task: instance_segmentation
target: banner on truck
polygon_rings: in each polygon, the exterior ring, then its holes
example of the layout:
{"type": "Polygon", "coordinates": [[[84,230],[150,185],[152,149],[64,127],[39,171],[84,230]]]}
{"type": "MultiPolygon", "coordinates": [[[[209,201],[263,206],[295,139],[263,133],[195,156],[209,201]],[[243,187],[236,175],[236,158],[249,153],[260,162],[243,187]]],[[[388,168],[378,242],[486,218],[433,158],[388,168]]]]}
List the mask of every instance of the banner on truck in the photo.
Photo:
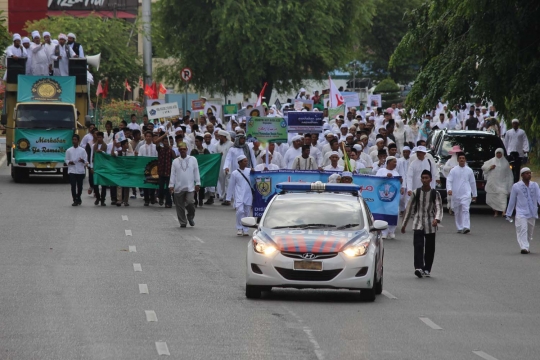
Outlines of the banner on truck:
{"type": "Polygon", "coordinates": [[[15,144],[14,155],[16,163],[33,162],[64,162],[66,150],[72,146],[73,129],[55,129],[51,130],[43,129],[23,129],[17,128],[15,131],[15,144]]]}
{"type": "Polygon", "coordinates": [[[75,103],[75,88],[76,86],[75,77],[71,76],[40,76],[18,75],[18,81],[17,102],[54,102],[75,103]]]}

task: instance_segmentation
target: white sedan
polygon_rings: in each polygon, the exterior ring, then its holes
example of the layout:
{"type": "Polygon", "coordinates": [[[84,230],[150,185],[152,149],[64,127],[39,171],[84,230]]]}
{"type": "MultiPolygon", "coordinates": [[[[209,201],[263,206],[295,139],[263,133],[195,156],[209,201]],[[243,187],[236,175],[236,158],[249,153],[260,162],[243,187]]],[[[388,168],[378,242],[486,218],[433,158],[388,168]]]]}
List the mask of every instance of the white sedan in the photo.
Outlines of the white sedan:
{"type": "Polygon", "coordinates": [[[247,257],[246,298],[260,298],[262,291],[269,291],[272,287],[291,288],[322,288],[360,290],[360,297],[366,301],[374,301],[377,294],[382,293],[383,283],[383,268],[384,250],[381,231],[387,228],[387,222],[374,219],[366,203],[358,194],[359,186],[352,184],[326,184],[318,183],[281,183],[276,186],[282,191],[271,200],[259,222],[253,217],[243,218],[242,223],[246,226],[257,228],[248,246],[247,257]]]}

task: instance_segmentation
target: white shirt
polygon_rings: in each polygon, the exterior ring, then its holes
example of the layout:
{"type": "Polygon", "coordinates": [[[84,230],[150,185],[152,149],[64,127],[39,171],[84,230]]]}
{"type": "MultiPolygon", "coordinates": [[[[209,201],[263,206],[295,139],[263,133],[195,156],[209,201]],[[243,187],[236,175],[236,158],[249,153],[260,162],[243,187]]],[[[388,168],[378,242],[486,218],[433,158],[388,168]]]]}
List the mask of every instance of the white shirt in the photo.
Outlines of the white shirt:
{"type": "Polygon", "coordinates": [[[403,183],[406,184],[406,180],[408,171],[409,163],[409,159],[406,159],[403,157],[397,159],[397,166],[396,168],[398,172],[403,179],[403,183]]]}
{"type": "Polygon", "coordinates": [[[138,156],[155,157],[159,156],[158,155],[156,147],[156,145],[152,143],[150,144],[144,143],[138,147],[138,156]]]}
{"type": "MultiPolygon", "coordinates": [[[[397,177],[401,176],[397,170],[396,169],[396,168],[392,170],[389,170],[385,168],[380,168],[375,175],[379,177],[387,177],[388,173],[392,174],[392,177],[397,177]]],[[[404,185],[400,186],[404,188],[404,185]]]]}
{"type": "Polygon", "coordinates": [[[284,161],[286,165],[286,169],[291,169],[293,168],[293,164],[296,157],[300,156],[302,151],[301,147],[300,146],[297,150],[293,147],[292,147],[287,150],[287,151],[284,156],[284,161]]]}
{"type": "Polygon", "coordinates": [[[135,122],[136,123],[131,122],[129,124],[128,122],[127,128],[131,129],[132,130],[140,130],[142,133],[142,127],[138,124],[135,122]]]}
{"type": "Polygon", "coordinates": [[[329,171],[343,171],[344,169],[344,167],[339,165],[336,165],[338,166],[334,168],[331,164],[329,165],[324,167],[324,170],[329,171]]]}
{"type": "Polygon", "coordinates": [[[31,43],[30,47],[30,51],[32,54],[31,58],[32,74],[38,76],[49,76],[49,65],[50,61],[46,52],[45,47],[40,44],[31,43]]]}
{"type": "MultiPolygon", "coordinates": [[[[238,156],[243,155],[244,155],[244,149],[240,148],[231,147],[228,152],[225,161],[223,165],[223,169],[228,168],[230,174],[236,170],[239,166],[237,160],[238,156]]],[[[256,166],[256,160],[252,149],[249,149],[250,154],[251,158],[251,163],[253,167],[256,166]]]]}
{"type": "MultiPolygon", "coordinates": [[[[278,151],[274,151],[272,155],[272,159],[271,164],[277,165],[279,169],[283,169],[286,167],[284,161],[283,162],[283,157],[278,151]]],[[[265,159],[263,156],[259,155],[259,157],[257,159],[257,163],[260,164],[265,163],[266,160],[265,159]]]]}
{"type": "Polygon", "coordinates": [[[458,165],[451,170],[447,178],[446,187],[447,191],[452,191],[452,199],[464,199],[472,197],[477,197],[477,192],[476,183],[473,171],[467,166],[462,167],[458,165]]]}
{"type": "Polygon", "coordinates": [[[518,152],[520,156],[524,156],[524,153],[529,153],[529,143],[525,132],[522,128],[517,130],[511,129],[506,132],[504,139],[504,144],[508,154],[514,152],[518,152]]]}
{"type": "Polygon", "coordinates": [[[427,158],[427,155],[422,162],[418,158],[410,161],[408,170],[407,174],[407,178],[406,187],[407,191],[414,191],[422,186],[421,179],[421,174],[424,170],[428,170],[432,173],[432,178],[431,187],[435,189],[436,183],[436,179],[435,175],[436,173],[435,162],[427,158]],[[429,165],[431,161],[431,166],[429,165]]]}
{"type": "MultiPolygon", "coordinates": [[[[264,163],[260,164],[259,164],[254,168],[255,170],[256,171],[264,171],[266,164],[264,163]]],[[[276,165],[272,163],[270,163],[267,168],[269,169],[267,170],[279,170],[279,167],[276,165]]]]}
{"type": "Polygon", "coordinates": [[[289,169],[296,170],[317,170],[318,166],[317,162],[314,157],[310,156],[309,155],[307,159],[304,159],[301,155],[299,156],[298,156],[294,159],[292,167],[289,169]]]}
{"type": "Polygon", "coordinates": [[[80,143],[80,147],[85,148],[87,144],[91,142],[93,139],[93,135],[91,134],[86,134],[83,138],[80,143]]]}
{"type": "Polygon", "coordinates": [[[232,171],[227,192],[227,201],[230,201],[232,196],[234,199],[235,207],[246,205],[251,206],[253,201],[253,197],[252,192],[250,180],[250,169],[246,167],[243,171],[238,168],[236,171],[232,171]],[[244,176],[241,176],[243,172],[244,176]]]}
{"type": "Polygon", "coordinates": [[[530,181],[528,188],[522,180],[512,186],[510,197],[506,213],[506,217],[511,217],[515,207],[516,213],[516,217],[528,218],[538,218],[538,205],[540,202],[540,188],[536,182],[530,181]]]}
{"type": "Polygon", "coordinates": [[[173,162],[171,166],[171,171],[169,187],[174,187],[174,192],[178,193],[182,191],[192,192],[195,190],[195,186],[201,184],[198,163],[195,157],[187,155],[186,158],[177,157],[173,162]]]}
{"type": "Polygon", "coordinates": [[[114,132],[111,130],[110,134],[105,131],[104,132],[104,142],[107,144],[112,143],[114,136],[114,132]]]}
{"type": "Polygon", "coordinates": [[[68,164],[68,173],[73,174],[85,174],[86,172],[85,165],[88,164],[86,151],[80,146],[76,147],[71,147],[66,150],[65,159],[65,163],[68,164]],[[69,164],[70,160],[74,162],[74,166],[69,164]],[[84,162],[79,162],[80,158],[84,160],[84,162]]]}
{"type": "MultiPolygon", "coordinates": [[[[79,58],[83,58],[85,57],[84,55],[83,46],[79,44],[79,58]]],[[[73,48],[73,47],[75,43],[74,41],[72,44],[69,44],[67,43],[65,44],[71,48],[73,48]]]]}
{"type": "Polygon", "coordinates": [[[211,142],[210,144],[205,144],[207,143],[203,142],[203,148],[209,149],[208,150],[211,154],[216,153],[216,144],[211,142]]]}

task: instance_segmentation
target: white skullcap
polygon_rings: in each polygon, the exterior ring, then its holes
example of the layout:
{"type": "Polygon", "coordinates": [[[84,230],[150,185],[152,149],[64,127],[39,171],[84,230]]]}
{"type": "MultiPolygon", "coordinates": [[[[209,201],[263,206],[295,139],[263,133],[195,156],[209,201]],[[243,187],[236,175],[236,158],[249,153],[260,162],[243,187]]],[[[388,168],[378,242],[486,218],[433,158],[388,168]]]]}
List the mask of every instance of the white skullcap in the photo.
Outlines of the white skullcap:
{"type": "MultiPolygon", "coordinates": [[[[55,44],[56,45],[60,44],[59,43],[58,40],[54,39],[50,41],[52,42],[51,43],[55,44]]],[[[87,67],[88,69],[88,66],[87,67]]]]}
{"type": "Polygon", "coordinates": [[[513,118],[512,123],[519,123],[519,120],[518,119],[514,119],[513,118]]]}
{"type": "Polygon", "coordinates": [[[205,132],[204,135],[204,136],[208,135],[212,136],[213,135],[209,132],[205,132]]]}
{"type": "Polygon", "coordinates": [[[39,37],[39,38],[41,37],[39,31],[33,31],[31,34],[31,35],[34,40],[35,37],[39,37]]]}
{"type": "Polygon", "coordinates": [[[63,39],[67,41],[67,36],[65,34],[61,33],[60,35],[59,33],[58,39],[63,39]]]}
{"type": "Polygon", "coordinates": [[[14,34],[13,35],[13,41],[20,40],[22,39],[20,35],[21,34],[16,33],[14,34]]]}
{"type": "Polygon", "coordinates": [[[359,123],[359,121],[355,119],[356,120],[352,120],[351,123],[355,125],[359,123]]]}
{"type": "Polygon", "coordinates": [[[520,175],[524,173],[525,172],[531,172],[530,168],[526,167],[522,168],[520,171],[520,175]]]}
{"type": "Polygon", "coordinates": [[[340,127],[340,129],[344,128],[348,128],[348,126],[344,124],[343,123],[340,127]]]}
{"type": "Polygon", "coordinates": [[[43,37],[48,36],[50,37],[51,33],[50,35],[50,32],[46,31],[44,32],[43,33],[43,37]]]}
{"type": "Polygon", "coordinates": [[[402,149],[402,151],[411,151],[411,148],[408,146],[404,146],[402,149]]]}
{"type": "Polygon", "coordinates": [[[328,183],[336,183],[338,178],[342,178],[341,177],[339,174],[335,173],[331,175],[330,175],[328,179],[328,183]]]}
{"type": "Polygon", "coordinates": [[[413,147],[412,152],[416,152],[418,148],[417,147],[413,147]]]}
{"type": "Polygon", "coordinates": [[[218,135],[223,136],[228,136],[229,134],[227,131],[223,130],[218,130],[218,135]]]}
{"type": "Polygon", "coordinates": [[[330,152],[329,158],[330,157],[334,155],[337,155],[339,157],[340,156],[339,152],[335,151],[334,151],[330,152]]]}
{"type": "Polygon", "coordinates": [[[328,123],[324,123],[322,128],[324,129],[322,130],[328,130],[330,127],[328,123]]]}
{"type": "Polygon", "coordinates": [[[239,162],[243,160],[243,159],[247,159],[248,158],[244,155],[239,155],[237,158],[237,162],[239,162]]]}
{"type": "Polygon", "coordinates": [[[28,37],[24,37],[22,40],[22,44],[26,43],[30,43],[30,39],[28,37]]]}
{"type": "Polygon", "coordinates": [[[351,177],[352,179],[352,173],[347,171],[346,172],[342,172],[341,175],[341,177],[351,177]]]}
{"type": "Polygon", "coordinates": [[[376,141],[376,143],[383,142],[384,142],[384,139],[382,138],[378,138],[376,141]]]}
{"type": "Polygon", "coordinates": [[[76,39],[76,38],[75,34],[71,33],[67,33],[69,34],[66,36],[71,37],[75,39],[76,39]]]}
{"type": "Polygon", "coordinates": [[[386,162],[389,162],[391,160],[397,160],[395,156],[389,156],[386,158],[386,162]]]}
{"type": "Polygon", "coordinates": [[[352,137],[353,137],[353,134],[349,133],[345,136],[345,138],[352,137]]]}
{"type": "Polygon", "coordinates": [[[362,151],[363,149],[362,145],[358,144],[356,144],[352,147],[358,151],[362,151]]]}
{"type": "Polygon", "coordinates": [[[292,140],[293,141],[303,140],[303,137],[299,135],[297,135],[293,137],[292,140]]]}
{"type": "Polygon", "coordinates": [[[237,127],[235,127],[234,131],[242,131],[242,127],[241,129],[238,125],[237,127]]]}
{"type": "Polygon", "coordinates": [[[306,89],[305,88],[301,88],[299,92],[302,93],[302,92],[306,92],[306,89]]]}
{"type": "Polygon", "coordinates": [[[368,120],[373,121],[376,119],[372,116],[371,115],[368,119],[368,120]]]}
{"type": "Polygon", "coordinates": [[[364,136],[363,134],[360,138],[360,140],[367,139],[368,137],[368,136],[364,134],[364,136]]]}
{"type": "Polygon", "coordinates": [[[329,134],[330,134],[334,135],[333,134],[331,131],[327,130],[325,132],[324,130],[323,136],[325,137],[329,134]]]}

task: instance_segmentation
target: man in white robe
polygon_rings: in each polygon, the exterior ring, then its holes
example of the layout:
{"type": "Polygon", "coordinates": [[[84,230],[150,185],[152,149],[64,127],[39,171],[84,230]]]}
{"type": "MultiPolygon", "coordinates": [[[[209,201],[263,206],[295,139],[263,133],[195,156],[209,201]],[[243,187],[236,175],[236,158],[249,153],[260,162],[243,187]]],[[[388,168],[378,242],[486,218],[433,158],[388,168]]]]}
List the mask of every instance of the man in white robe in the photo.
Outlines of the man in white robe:
{"type": "Polygon", "coordinates": [[[249,236],[249,229],[243,226],[241,222],[242,218],[250,216],[253,199],[252,189],[250,177],[250,169],[248,166],[248,160],[246,156],[242,154],[237,157],[236,160],[238,165],[236,170],[232,172],[229,184],[229,188],[227,192],[227,196],[226,200],[230,202],[232,197],[234,197],[234,206],[236,210],[236,222],[237,236],[249,236]]]}
{"type": "Polygon", "coordinates": [[[32,53],[30,50],[31,41],[30,40],[28,37],[24,37],[21,42],[23,47],[24,47],[27,54],[26,71],[26,75],[32,75],[32,68],[31,57],[32,53]]]}
{"type": "Polygon", "coordinates": [[[49,60],[49,74],[53,71],[52,65],[52,56],[54,52],[54,50],[56,46],[51,40],[51,36],[49,32],[45,31],[46,32],[43,32],[44,45],[47,56],[49,60]]]}
{"type": "MultiPolygon", "coordinates": [[[[380,168],[375,175],[378,177],[385,177],[389,178],[398,177],[402,175],[396,170],[397,165],[397,161],[396,157],[392,156],[388,156],[386,159],[386,168],[380,168]]],[[[394,239],[395,237],[395,233],[396,225],[389,225],[387,229],[383,230],[382,234],[383,238],[387,238],[394,239]]],[[[403,196],[405,192],[405,186],[403,182],[403,177],[401,180],[400,194],[403,196]]]]}
{"type": "Polygon", "coordinates": [[[523,130],[519,128],[519,119],[512,119],[512,129],[506,131],[504,138],[504,144],[508,154],[512,157],[514,161],[512,170],[514,175],[514,182],[518,182],[520,174],[521,162],[522,157],[526,157],[529,151],[529,144],[528,139],[526,134],[523,130]]]}
{"type": "Polygon", "coordinates": [[[457,153],[458,165],[451,170],[447,179],[447,193],[452,196],[452,205],[455,216],[455,223],[459,233],[466,234],[470,232],[470,215],[469,210],[471,202],[471,193],[472,195],[472,202],[476,201],[477,193],[476,183],[473,171],[467,165],[466,158],[464,153],[457,153]]]}
{"type": "Polygon", "coordinates": [[[340,158],[340,153],[336,152],[338,151],[334,151],[329,153],[329,156],[330,164],[324,167],[324,170],[329,171],[343,171],[344,167],[339,165],[338,163],[340,158]]]}
{"type": "Polygon", "coordinates": [[[516,226],[517,240],[521,249],[521,254],[530,254],[529,243],[533,238],[535,221],[538,217],[538,204],[540,204],[540,188],[536,182],[530,181],[532,173],[530,169],[526,167],[520,170],[522,180],[512,186],[509,203],[506,212],[507,219],[511,217],[514,210],[516,210],[515,225],[516,226]]]}
{"type": "Polygon", "coordinates": [[[400,213],[404,214],[405,209],[408,202],[409,197],[406,190],[406,182],[408,171],[409,166],[409,162],[411,150],[409,146],[404,146],[402,149],[402,157],[398,158],[397,162],[397,166],[396,168],[398,172],[402,178],[402,183],[405,190],[400,199],[399,209],[400,213]]]}
{"type": "Polygon", "coordinates": [[[181,155],[172,161],[169,185],[170,194],[174,196],[174,202],[176,207],[177,215],[181,228],[185,228],[188,222],[192,226],[194,226],[195,207],[194,202],[195,192],[199,192],[201,183],[199,169],[197,159],[187,154],[188,149],[186,143],[180,143],[178,147],[181,155]],[[187,211],[187,220],[186,217],[186,209],[187,211]]]}
{"type": "MultiPolygon", "coordinates": [[[[54,76],[69,76],[69,58],[76,58],[77,56],[72,49],[72,48],[66,45],[67,37],[65,34],[59,34],[59,44],[55,47],[51,58],[53,62],[54,76]]],[[[136,128],[140,128],[138,124],[134,123],[136,128]]]]}
{"type": "Polygon", "coordinates": [[[264,150],[260,153],[260,158],[263,162],[255,166],[255,171],[256,171],[280,170],[279,166],[273,163],[272,164],[273,157],[272,153],[268,151],[264,150]],[[265,158],[268,157],[268,166],[266,163],[267,159],[265,158]]]}
{"type": "MultiPolygon", "coordinates": [[[[220,168],[221,170],[219,174],[217,192],[221,200],[224,200],[228,186],[230,175],[224,172],[224,167],[225,161],[228,153],[233,144],[230,140],[230,135],[227,131],[219,130],[218,134],[219,138],[219,142],[216,146],[216,153],[221,153],[222,155],[220,168]]],[[[224,204],[229,206],[230,204],[224,204]]]]}
{"type": "MultiPolygon", "coordinates": [[[[17,33],[13,35],[13,45],[8,46],[6,50],[5,59],[5,66],[7,67],[8,58],[19,59],[27,58],[27,54],[26,49],[22,46],[21,41],[21,36],[17,33]]],[[[3,80],[5,81],[7,78],[7,71],[6,69],[3,80]]]]}
{"type": "Polygon", "coordinates": [[[293,137],[292,142],[292,147],[290,147],[287,151],[284,156],[284,160],[287,169],[291,169],[293,168],[293,164],[296,157],[301,155],[302,151],[302,146],[303,140],[302,136],[298,135],[297,135],[293,137]]]}
{"type": "MultiPolygon", "coordinates": [[[[435,166],[435,162],[431,160],[426,157],[427,150],[426,150],[425,146],[418,146],[416,153],[416,159],[412,161],[412,155],[409,165],[407,175],[407,183],[406,185],[408,196],[411,196],[413,191],[414,191],[418,188],[422,187],[421,175],[424,170],[427,170],[431,172],[431,174],[438,174],[435,166]]],[[[431,188],[435,188],[436,184],[440,180],[436,180],[436,176],[433,176],[431,184],[431,188]]]]}
{"type": "Polygon", "coordinates": [[[41,42],[41,37],[38,31],[32,31],[32,37],[34,41],[29,48],[32,53],[31,60],[32,75],[39,76],[49,76],[49,65],[50,61],[47,55],[45,46],[41,42]]]}

